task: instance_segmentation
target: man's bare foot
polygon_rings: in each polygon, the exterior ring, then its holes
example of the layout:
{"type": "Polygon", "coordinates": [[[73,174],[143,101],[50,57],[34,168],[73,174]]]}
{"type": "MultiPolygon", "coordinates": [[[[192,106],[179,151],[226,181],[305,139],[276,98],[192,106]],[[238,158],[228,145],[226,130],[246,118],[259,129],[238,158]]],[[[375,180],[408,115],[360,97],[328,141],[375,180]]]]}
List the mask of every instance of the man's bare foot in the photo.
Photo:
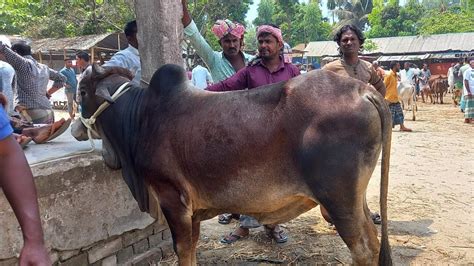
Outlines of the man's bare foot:
{"type": "Polygon", "coordinates": [[[472,119],[470,118],[465,118],[464,121],[464,123],[471,123],[472,121],[472,119]]]}
{"type": "Polygon", "coordinates": [[[401,132],[412,132],[412,129],[406,128],[408,127],[401,126],[400,129],[401,132]]]}
{"type": "Polygon", "coordinates": [[[26,147],[27,144],[32,141],[32,138],[27,136],[14,133],[13,134],[14,137],[18,143],[22,148],[26,147]]]}

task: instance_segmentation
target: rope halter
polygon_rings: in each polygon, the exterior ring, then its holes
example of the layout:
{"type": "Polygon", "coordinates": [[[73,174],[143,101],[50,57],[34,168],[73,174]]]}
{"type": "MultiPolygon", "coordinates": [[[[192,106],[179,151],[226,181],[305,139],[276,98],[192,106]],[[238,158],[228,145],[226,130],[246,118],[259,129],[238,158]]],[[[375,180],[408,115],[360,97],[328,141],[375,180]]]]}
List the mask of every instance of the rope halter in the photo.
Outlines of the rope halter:
{"type": "MultiPolygon", "coordinates": [[[[93,133],[98,136],[100,136],[100,135],[93,127],[98,117],[105,109],[111,105],[108,101],[104,101],[90,118],[84,118],[81,113],[80,119],[81,121],[87,129],[87,134],[90,141],[92,147],[91,151],[95,151],[95,146],[94,142],[92,138],[92,133],[93,133]]],[[[125,93],[132,87],[130,85],[129,87],[129,82],[126,82],[120,86],[111,97],[114,102],[117,99],[125,93]]]]}

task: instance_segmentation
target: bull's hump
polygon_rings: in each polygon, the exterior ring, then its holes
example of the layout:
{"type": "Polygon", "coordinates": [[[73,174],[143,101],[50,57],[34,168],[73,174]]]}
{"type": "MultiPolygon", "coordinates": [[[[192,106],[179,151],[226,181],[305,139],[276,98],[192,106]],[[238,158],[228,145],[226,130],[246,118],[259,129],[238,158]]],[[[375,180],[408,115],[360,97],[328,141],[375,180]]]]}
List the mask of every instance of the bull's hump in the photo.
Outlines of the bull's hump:
{"type": "Polygon", "coordinates": [[[166,64],[161,67],[154,73],[150,82],[149,88],[154,92],[161,94],[166,94],[170,92],[176,91],[181,88],[184,88],[187,78],[185,70],[181,67],[177,65],[171,64],[166,64]]]}

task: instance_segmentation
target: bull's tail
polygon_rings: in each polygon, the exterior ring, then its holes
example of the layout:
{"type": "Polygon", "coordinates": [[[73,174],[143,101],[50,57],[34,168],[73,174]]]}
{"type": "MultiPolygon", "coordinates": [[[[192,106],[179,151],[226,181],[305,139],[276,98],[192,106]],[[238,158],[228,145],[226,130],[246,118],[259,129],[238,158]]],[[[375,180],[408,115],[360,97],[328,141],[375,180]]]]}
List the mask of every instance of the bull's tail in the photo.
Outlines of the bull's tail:
{"type": "Polygon", "coordinates": [[[382,134],[382,154],[381,171],[380,194],[380,208],[382,223],[382,231],[381,244],[379,256],[379,265],[392,265],[391,252],[388,236],[387,200],[388,194],[389,168],[391,144],[392,126],[392,120],[390,111],[382,96],[374,93],[367,94],[368,99],[372,102],[378,111],[381,120],[382,134]]]}

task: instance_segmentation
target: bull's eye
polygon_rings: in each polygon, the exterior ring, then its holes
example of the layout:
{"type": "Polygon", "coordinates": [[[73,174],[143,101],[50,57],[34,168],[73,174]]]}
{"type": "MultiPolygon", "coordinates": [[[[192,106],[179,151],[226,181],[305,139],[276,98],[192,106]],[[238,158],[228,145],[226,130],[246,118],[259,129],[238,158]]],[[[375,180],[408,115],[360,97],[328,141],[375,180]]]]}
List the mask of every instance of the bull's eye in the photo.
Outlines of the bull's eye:
{"type": "Polygon", "coordinates": [[[80,94],[81,96],[85,96],[86,94],[86,92],[85,91],[81,91],[80,94]]]}

